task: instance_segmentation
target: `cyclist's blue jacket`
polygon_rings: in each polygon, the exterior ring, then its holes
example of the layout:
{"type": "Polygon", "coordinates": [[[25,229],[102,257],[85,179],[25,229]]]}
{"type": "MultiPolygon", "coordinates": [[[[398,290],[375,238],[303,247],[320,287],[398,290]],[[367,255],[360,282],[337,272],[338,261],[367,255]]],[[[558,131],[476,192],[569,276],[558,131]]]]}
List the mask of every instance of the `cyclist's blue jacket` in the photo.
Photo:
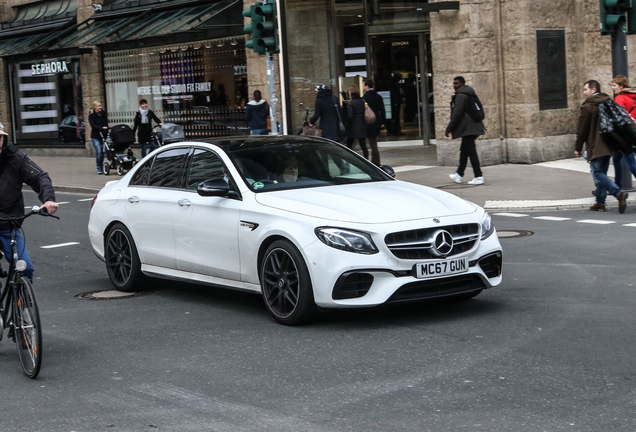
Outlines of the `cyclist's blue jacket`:
{"type": "MultiPolygon", "coordinates": [[[[25,213],[24,201],[22,191],[23,184],[27,184],[38,194],[39,200],[43,203],[47,201],[55,201],[55,192],[49,175],[45,172],[14,145],[7,142],[5,136],[5,141],[0,154],[0,213],[11,216],[23,216],[25,213]]],[[[0,222],[0,230],[7,230],[11,229],[11,225],[7,222],[0,222]]]]}

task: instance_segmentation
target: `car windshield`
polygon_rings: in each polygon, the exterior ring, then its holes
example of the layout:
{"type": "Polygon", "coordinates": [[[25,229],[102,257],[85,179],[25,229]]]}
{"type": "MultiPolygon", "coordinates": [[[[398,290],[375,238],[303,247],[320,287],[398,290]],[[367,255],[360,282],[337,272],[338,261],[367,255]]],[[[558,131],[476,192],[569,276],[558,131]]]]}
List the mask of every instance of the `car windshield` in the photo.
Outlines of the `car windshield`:
{"type": "Polygon", "coordinates": [[[389,176],[363,158],[341,146],[327,142],[284,142],[280,142],[255,145],[246,142],[242,145],[232,146],[228,149],[228,153],[247,184],[256,192],[349,184],[392,180],[389,176]]]}

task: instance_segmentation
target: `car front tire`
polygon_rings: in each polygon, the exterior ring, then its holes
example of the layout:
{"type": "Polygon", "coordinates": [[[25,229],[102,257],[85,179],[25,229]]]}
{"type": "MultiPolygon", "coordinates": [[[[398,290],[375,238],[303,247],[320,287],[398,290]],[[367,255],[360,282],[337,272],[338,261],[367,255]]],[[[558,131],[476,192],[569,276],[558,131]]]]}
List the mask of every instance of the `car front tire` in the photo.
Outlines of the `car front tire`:
{"type": "Polygon", "coordinates": [[[315,317],[317,310],[314,300],[310,276],[306,264],[299,251],[289,241],[279,240],[271,244],[265,252],[260,275],[261,287],[265,304],[267,308],[277,322],[289,326],[299,325],[309,322],[315,317]]]}
{"type": "Polygon", "coordinates": [[[123,224],[117,223],[111,227],[106,237],[105,244],[105,251],[106,265],[109,278],[117,290],[124,292],[133,292],[143,290],[144,276],[141,270],[141,266],[140,261],[134,241],[130,232],[123,224]]]}

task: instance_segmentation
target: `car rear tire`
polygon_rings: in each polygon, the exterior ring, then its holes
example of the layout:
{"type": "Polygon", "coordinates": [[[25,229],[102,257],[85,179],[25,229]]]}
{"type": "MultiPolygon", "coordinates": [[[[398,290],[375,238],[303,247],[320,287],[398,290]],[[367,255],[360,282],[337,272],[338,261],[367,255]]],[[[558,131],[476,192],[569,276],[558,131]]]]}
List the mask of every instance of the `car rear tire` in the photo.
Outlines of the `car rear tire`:
{"type": "Polygon", "coordinates": [[[117,223],[111,227],[106,237],[105,244],[105,259],[109,278],[117,290],[124,292],[133,292],[143,290],[145,279],[141,269],[140,261],[134,241],[130,232],[123,224],[117,223]]]}
{"type": "Polygon", "coordinates": [[[267,249],[261,266],[260,279],[264,302],[267,308],[277,322],[289,326],[299,325],[309,322],[315,317],[317,309],[314,299],[310,276],[306,264],[299,251],[289,241],[279,240],[271,244],[267,249]]]}

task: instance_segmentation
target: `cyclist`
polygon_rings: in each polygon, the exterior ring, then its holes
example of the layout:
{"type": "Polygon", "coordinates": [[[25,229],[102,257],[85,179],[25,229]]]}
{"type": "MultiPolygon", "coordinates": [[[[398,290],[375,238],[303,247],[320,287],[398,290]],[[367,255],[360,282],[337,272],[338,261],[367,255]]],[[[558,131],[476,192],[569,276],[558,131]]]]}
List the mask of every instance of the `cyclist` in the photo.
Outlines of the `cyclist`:
{"type": "MultiPolygon", "coordinates": [[[[59,207],[55,200],[55,192],[49,175],[45,172],[14,145],[8,141],[8,135],[0,122],[0,213],[11,216],[23,216],[25,207],[22,191],[23,184],[27,184],[37,193],[42,204],[39,208],[45,208],[49,214],[55,213],[59,207]]],[[[34,270],[24,240],[19,230],[16,230],[17,247],[20,260],[24,260],[28,264],[24,274],[32,280],[34,270]]],[[[8,260],[11,255],[10,236],[11,223],[0,221],[0,247],[8,260]]]]}

